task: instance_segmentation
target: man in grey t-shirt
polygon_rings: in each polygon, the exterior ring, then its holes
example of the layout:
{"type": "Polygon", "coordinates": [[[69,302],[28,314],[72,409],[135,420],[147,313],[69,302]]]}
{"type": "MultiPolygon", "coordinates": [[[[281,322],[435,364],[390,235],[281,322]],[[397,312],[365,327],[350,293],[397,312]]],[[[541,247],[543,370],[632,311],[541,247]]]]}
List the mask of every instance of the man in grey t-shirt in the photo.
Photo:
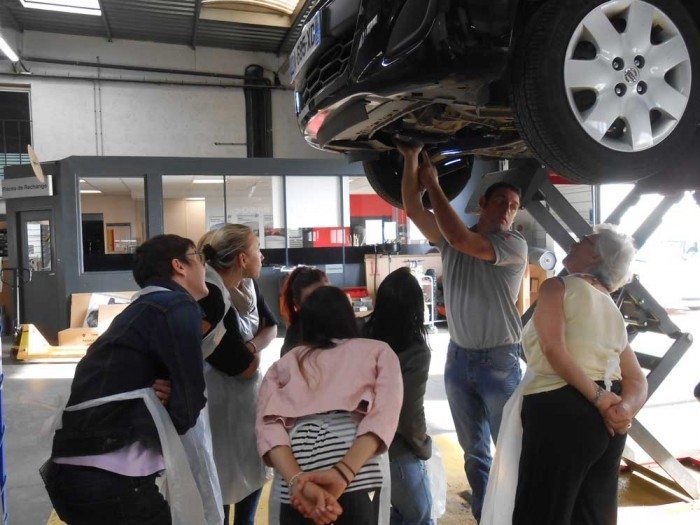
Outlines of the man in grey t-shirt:
{"type": "Polygon", "coordinates": [[[496,442],[504,405],[521,380],[519,360],[522,325],[516,307],[517,296],[527,263],[527,244],[523,237],[510,229],[520,205],[519,189],[501,182],[491,186],[480,200],[481,211],[478,223],[472,230],[466,227],[449,203],[438,182],[437,172],[426,153],[415,147],[400,145],[399,149],[404,157],[402,196],[405,211],[427,239],[441,250],[443,264],[443,281],[450,339],[445,370],[445,383],[447,396],[460,444],[464,451],[466,474],[472,490],[472,512],[479,522],[492,459],[490,453],[491,435],[496,442]],[[434,212],[424,208],[421,198],[422,187],[427,190],[434,212]]]}

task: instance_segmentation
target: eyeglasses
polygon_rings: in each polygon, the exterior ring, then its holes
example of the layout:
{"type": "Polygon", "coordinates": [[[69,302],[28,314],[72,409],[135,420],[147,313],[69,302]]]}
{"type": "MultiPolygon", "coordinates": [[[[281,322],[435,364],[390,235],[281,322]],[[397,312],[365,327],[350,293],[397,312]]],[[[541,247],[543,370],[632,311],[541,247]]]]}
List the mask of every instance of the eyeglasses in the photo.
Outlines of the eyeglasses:
{"type": "Polygon", "coordinates": [[[185,256],[191,255],[197,257],[198,261],[202,263],[206,262],[205,261],[205,257],[204,254],[200,251],[195,250],[195,251],[185,253],[185,256]]]}

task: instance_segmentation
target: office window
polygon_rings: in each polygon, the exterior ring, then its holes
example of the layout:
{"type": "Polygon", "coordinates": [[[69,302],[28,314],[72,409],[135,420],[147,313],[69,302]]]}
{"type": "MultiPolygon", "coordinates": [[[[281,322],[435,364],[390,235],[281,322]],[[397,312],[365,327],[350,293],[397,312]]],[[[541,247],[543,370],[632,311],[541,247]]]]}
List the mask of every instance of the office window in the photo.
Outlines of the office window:
{"type": "Polygon", "coordinates": [[[289,250],[289,264],[336,264],[342,262],[343,247],[350,244],[349,216],[343,217],[343,209],[341,205],[341,178],[334,176],[312,177],[294,176],[286,178],[287,238],[289,250]]]}
{"type": "Polygon", "coordinates": [[[25,247],[30,268],[33,272],[44,271],[52,271],[51,229],[51,224],[49,220],[42,220],[40,221],[28,221],[26,224],[26,234],[27,244],[25,247]]]}
{"type": "Polygon", "coordinates": [[[285,264],[285,239],[286,233],[285,220],[284,181],[282,176],[241,176],[226,176],[226,200],[227,222],[243,224],[249,226],[260,240],[260,247],[265,258],[264,265],[285,264]]]}
{"type": "Polygon", "coordinates": [[[132,255],[136,247],[144,241],[146,236],[144,197],[144,179],[139,177],[107,178],[95,178],[82,178],[79,183],[83,258],[83,270],[87,272],[94,271],[129,271],[132,267],[132,255]]]}
{"type": "Polygon", "coordinates": [[[196,243],[209,230],[224,223],[224,176],[162,176],[163,190],[164,232],[170,234],[176,234],[190,239],[196,243]]]}
{"type": "Polygon", "coordinates": [[[383,200],[372,188],[366,178],[361,176],[343,177],[344,193],[343,205],[345,215],[349,218],[348,223],[350,230],[349,246],[357,247],[375,245],[397,241],[405,243],[406,231],[406,216],[404,212],[383,200]]]}
{"type": "Polygon", "coordinates": [[[27,145],[32,143],[31,132],[29,91],[0,91],[0,177],[4,176],[4,170],[5,166],[28,163],[27,145]]]}

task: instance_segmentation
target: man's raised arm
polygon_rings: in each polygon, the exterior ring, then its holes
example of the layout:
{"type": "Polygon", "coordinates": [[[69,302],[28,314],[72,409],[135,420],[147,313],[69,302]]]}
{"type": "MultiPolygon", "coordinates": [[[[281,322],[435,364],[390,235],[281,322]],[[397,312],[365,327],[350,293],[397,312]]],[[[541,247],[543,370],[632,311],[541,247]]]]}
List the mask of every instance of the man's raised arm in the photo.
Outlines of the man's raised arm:
{"type": "Polygon", "coordinates": [[[435,217],[432,212],[424,208],[421,198],[421,188],[419,183],[418,174],[419,165],[418,158],[422,148],[419,146],[411,146],[397,143],[397,147],[404,158],[404,166],[401,186],[402,198],[404,209],[409,219],[411,219],[421,232],[431,243],[436,244],[441,242],[442,236],[435,217]]]}

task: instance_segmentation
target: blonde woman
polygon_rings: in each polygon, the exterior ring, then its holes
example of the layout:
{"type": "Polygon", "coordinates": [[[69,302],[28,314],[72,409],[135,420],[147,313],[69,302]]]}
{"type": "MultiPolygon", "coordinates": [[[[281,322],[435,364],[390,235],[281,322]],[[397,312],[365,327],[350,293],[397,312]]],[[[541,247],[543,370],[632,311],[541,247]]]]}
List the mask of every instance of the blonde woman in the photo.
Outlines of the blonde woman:
{"type": "Polygon", "coordinates": [[[205,361],[205,375],[215,461],[221,486],[227,524],[231,504],[235,504],[234,525],[253,525],[261,489],[267,478],[267,472],[257,453],[254,429],[256,401],[261,378],[258,368],[260,361],[259,354],[277,335],[277,321],[265,303],[255,281],[260,275],[263,258],[259,248],[259,241],[249,227],[237,224],[227,224],[204,235],[198,246],[206,262],[206,279],[209,295],[199,302],[205,314],[203,331],[204,337],[202,348],[205,361]]]}

